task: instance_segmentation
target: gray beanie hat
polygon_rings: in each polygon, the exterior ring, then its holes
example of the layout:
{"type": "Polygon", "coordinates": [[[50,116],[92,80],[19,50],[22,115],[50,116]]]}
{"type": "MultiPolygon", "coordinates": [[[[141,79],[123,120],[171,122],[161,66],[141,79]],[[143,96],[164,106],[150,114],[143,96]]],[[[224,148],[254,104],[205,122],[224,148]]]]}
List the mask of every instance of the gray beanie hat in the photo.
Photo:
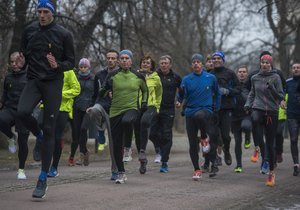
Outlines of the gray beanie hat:
{"type": "Polygon", "coordinates": [[[193,55],[191,59],[193,63],[194,60],[198,60],[202,62],[203,64],[204,60],[204,59],[202,55],[198,53],[197,53],[193,54],[193,55]]]}
{"type": "Polygon", "coordinates": [[[119,57],[120,56],[124,54],[128,55],[132,61],[133,57],[133,53],[130,51],[131,50],[125,49],[123,50],[119,53],[119,57]]]}

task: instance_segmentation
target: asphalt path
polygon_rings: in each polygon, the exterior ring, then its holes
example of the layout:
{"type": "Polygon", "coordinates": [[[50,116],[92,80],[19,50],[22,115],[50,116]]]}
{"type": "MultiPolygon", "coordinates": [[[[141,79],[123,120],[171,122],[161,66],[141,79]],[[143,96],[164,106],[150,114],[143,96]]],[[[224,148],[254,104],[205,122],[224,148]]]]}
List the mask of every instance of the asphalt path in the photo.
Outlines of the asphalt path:
{"type": "MultiPolygon", "coordinates": [[[[235,163],[234,150],[234,140],[232,139],[231,147],[233,162],[231,166],[222,165],[216,177],[210,178],[205,173],[200,181],[192,180],[193,169],[188,152],[187,137],[183,134],[175,134],[172,152],[170,157],[168,173],[159,173],[160,165],[153,162],[154,157],[153,144],[149,143],[147,174],[142,175],[138,173],[139,163],[135,153],[133,160],[125,166],[128,180],[125,184],[116,184],[110,180],[110,163],[107,157],[93,160],[88,167],[81,166],[69,167],[65,164],[66,160],[62,160],[59,169],[59,177],[48,179],[48,191],[45,199],[32,199],[31,195],[36,183],[36,179],[39,173],[39,167],[32,167],[26,170],[27,180],[16,180],[16,169],[0,169],[0,210],[21,209],[35,209],[46,210],[61,209],[65,210],[92,209],[116,210],[121,209],[125,210],[134,209],[161,210],[211,209],[300,209],[300,177],[292,177],[293,167],[289,146],[289,141],[285,138],[284,147],[283,162],[279,164],[276,170],[276,184],[273,188],[265,186],[266,175],[259,174],[260,163],[251,163],[250,158],[253,148],[247,150],[243,149],[243,173],[238,174],[234,172],[235,163]]],[[[96,156],[100,154],[92,154],[96,156]]]]}

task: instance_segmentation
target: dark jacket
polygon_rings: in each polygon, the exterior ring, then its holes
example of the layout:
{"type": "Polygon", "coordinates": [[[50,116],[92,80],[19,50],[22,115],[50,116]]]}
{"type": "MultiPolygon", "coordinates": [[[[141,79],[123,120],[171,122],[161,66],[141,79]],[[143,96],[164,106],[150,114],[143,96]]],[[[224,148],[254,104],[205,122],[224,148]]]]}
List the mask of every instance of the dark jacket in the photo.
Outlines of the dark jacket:
{"type": "Polygon", "coordinates": [[[227,95],[222,95],[221,102],[221,110],[224,109],[233,109],[236,105],[236,96],[240,95],[241,89],[240,83],[235,73],[231,70],[225,67],[219,67],[221,68],[216,68],[210,72],[210,73],[215,75],[218,81],[219,87],[220,88],[225,88],[229,90],[229,94],[227,95]]]}
{"type": "MultiPolygon", "coordinates": [[[[109,109],[111,105],[111,99],[108,95],[104,97],[99,97],[99,91],[103,86],[105,82],[106,78],[108,74],[108,69],[107,67],[102,70],[98,71],[95,75],[94,83],[94,87],[93,104],[98,103],[104,108],[107,113],[109,113],[109,109]]],[[[113,70],[115,70],[119,69],[119,67],[117,67],[113,70]]]]}
{"type": "Polygon", "coordinates": [[[175,97],[177,89],[178,88],[180,87],[181,82],[182,78],[176,73],[172,70],[166,75],[163,74],[160,69],[157,72],[161,80],[162,85],[163,89],[161,104],[160,109],[160,113],[164,112],[169,114],[174,115],[175,113],[175,97]]]}
{"type": "Polygon", "coordinates": [[[241,119],[246,116],[247,116],[246,112],[244,110],[244,106],[248,96],[249,92],[247,88],[246,87],[246,81],[244,82],[240,82],[241,86],[241,91],[240,95],[236,96],[236,105],[234,109],[233,110],[233,119],[241,119]]]}
{"type": "MultiPolygon", "coordinates": [[[[259,70],[252,71],[248,76],[248,78],[246,82],[246,85],[245,85],[248,90],[250,91],[251,89],[251,79],[255,74],[259,73],[260,70],[258,69],[259,70]]],[[[285,91],[286,89],[286,80],[285,80],[281,70],[275,69],[272,70],[279,75],[282,83],[283,90],[285,91]]]]}
{"type": "Polygon", "coordinates": [[[298,85],[300,81],[300,77],[292,77],[286,81],[286,93],[288,94],[287,107],[286,114],[287,112],[287,119],[300,119],[300,106],[299,102],[297,98],[297,91],[298,85]]]}
{"type": "Polygon", "coordinates": [[[93,103],[92,99],[94,92],[94,75],[90,73],[90,74],[84,77],[79,75],[79,73],[77,77],[80,84],[81,90],[80,94],[74,99],[74,106],[73,104],[74,109],[76,109],[82,111],[87,111],[85,110],[93,105],[93,103]]]}
{"type": "Polygon", "coordinates": [[[73,39],[71,33],[61,26],[57,24],[53,21],[52,23],[46,26],[40,26],[39,22],[34,22],[26,27],[22,35],[21,50],[25,57],[26,61],[24,68],[27,67],[27,72],[28,79],[50,80],[59,79],[63,79],[63,72],[74,68],[75,58],[74,52],[73,39]],[[51,68],[46,56],[50,51],[55,58],[58,64],[58,69],[53,69],[51,68]]]}
{"type": "Polygon", "coordinates": [[[18,102],[22,92],[27,82],[26,73],[26,71],[22,70],[23,71],[15,72],[13,71],[6,76],[4,82],[3,94],[1,100],[1,102],[3,106],[2,108],[8,108],[12,109],[17,110],[18,102]]]}

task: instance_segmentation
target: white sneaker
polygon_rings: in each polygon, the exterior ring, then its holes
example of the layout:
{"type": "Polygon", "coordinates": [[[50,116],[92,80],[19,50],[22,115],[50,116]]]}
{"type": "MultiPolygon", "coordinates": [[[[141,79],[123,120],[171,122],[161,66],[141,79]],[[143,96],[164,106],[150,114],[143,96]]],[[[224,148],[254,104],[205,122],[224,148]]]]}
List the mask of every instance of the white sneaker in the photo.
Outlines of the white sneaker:
{"type": "Polygon", "coordinates": [[[155,156],[154,162],[156,163],[160,163],[161,161],[161,156],[158,152],[155,156]]]}
{"type": "Polygon", "coordinates": [[[24,169],[18,169],[17,175],[17,179],[20,180],[24,180],[28,178],[26,177],[24,169]]]}
{"type": "Polygon", "coordinates": [[[125,173],[120,173],[119,172],[118,177],[115,182],[117,184],[124,184],[127,180],[127,175],[126,177],[125,173]]]}
{"type": "Polygon", "coordinates": [[[132,155],[131,157],[132,153],[132,149],[130,148],[128,148],[124,147],[124,149],[123,162],[127,162],[132,161],[132,155]]]}
{"type": "Polygon", "coordinates": [[[200,144],[202,147],[202,151],[205,155],[206,154],[210,152],[210,145],[209,140],[210,140],[208,135],[207,134],[207,138],[203,139],[200,140],[200,144]]]}
{"type": "Polygon", "coordinates": [[[10,153],[16,153],[17,149],[16,140],[16,136],[14,133],[12,138],[8,140],[8,148],[10,153]]]}

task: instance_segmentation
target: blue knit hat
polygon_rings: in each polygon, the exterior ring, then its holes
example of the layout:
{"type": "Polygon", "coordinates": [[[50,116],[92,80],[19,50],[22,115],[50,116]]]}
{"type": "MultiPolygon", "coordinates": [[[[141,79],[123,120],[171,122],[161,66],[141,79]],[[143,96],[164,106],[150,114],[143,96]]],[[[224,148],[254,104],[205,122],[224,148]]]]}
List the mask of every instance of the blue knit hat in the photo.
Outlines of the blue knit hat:
{"type": "Polygon", "coordinates": [[[193,55],[191,59],[193,63],[194,60],[198,60],[203,63],[204,59],[202,55],[198,53],[196,53],[194,54],[193,55]]]}
{"type": "Polygon", "coordinates": [[[225,62],[225,57],[224,53],[220,51],[217,51],[212,54],[212,58],[216,56],[217,56],[221,57],[224,62],[225,62]]]}
{"type": "Polygon", "coordinates": [[[119,54],[119,57],[122,57],[120,56],[125,54],[129,56],[132,61],[133,59],[133,53],[129,50],[127,49],[122,50],[119,54]]]}
{"type": "Polygon", "coordinates": [[[54,4],[50,1],[52,0],[39,0],[38,2],[37,9],[42,8],[46,8],[50,10],[54,15],[55,13],[55,9],[54,4]]]}

